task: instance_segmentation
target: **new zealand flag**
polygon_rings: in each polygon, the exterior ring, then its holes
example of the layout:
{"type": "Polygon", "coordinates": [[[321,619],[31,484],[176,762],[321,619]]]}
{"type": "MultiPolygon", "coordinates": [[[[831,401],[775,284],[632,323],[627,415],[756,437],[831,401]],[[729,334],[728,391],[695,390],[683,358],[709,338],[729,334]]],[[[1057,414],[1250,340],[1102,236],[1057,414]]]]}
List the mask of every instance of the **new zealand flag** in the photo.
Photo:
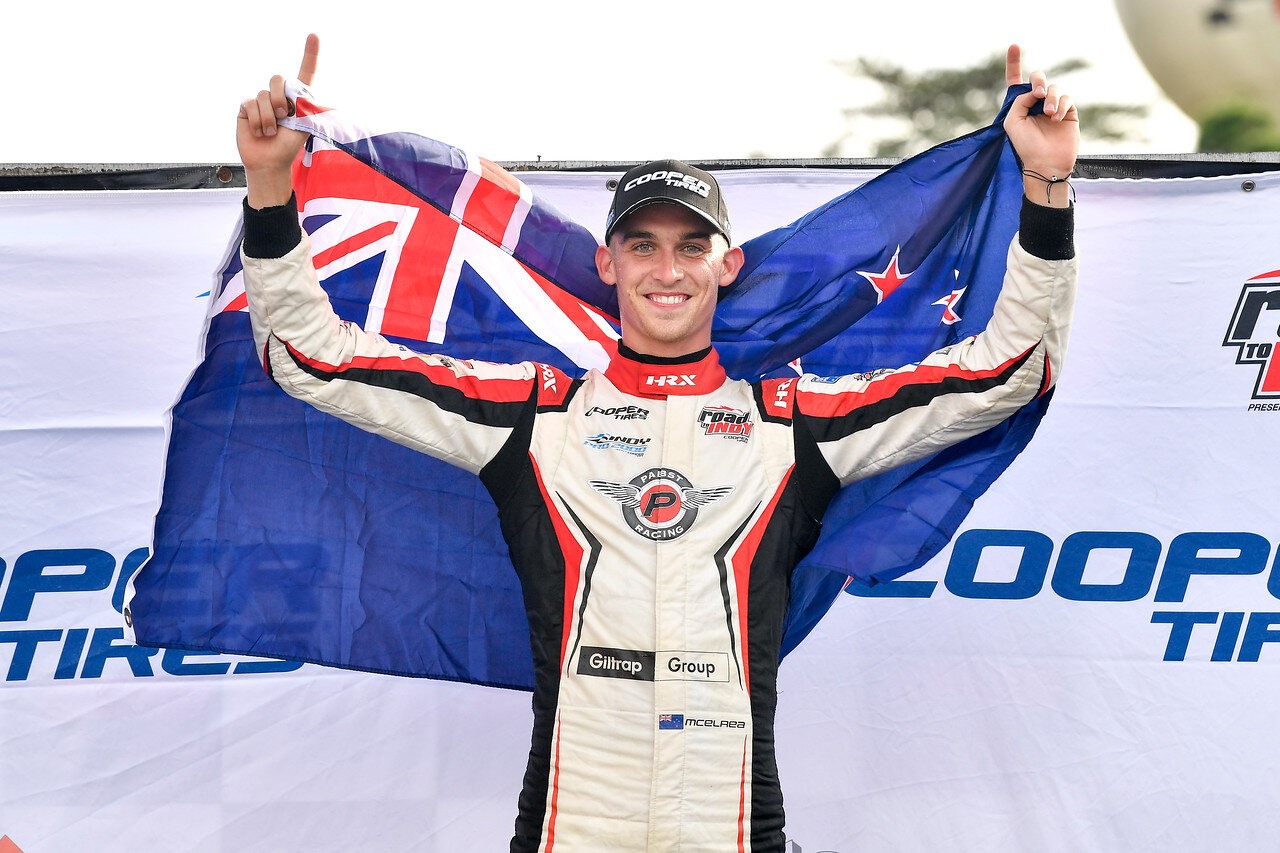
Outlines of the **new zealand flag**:
{"type": "MultiPolygon", "coordinates": [[[[268,380],[255,355],[238,259],[237,234],[213,292],[202,362],[173,408],[164,486],[151,557],[135,578],[129,614],[140,644],[285,658],[358,669],[532,689],[532,666],[522,599],[489,496],[475,476],[347,425],[285,395],[268,380]]],[[[614,292],[595,273],[596,238],[539,200],[521,180],[489,162],[406,132],[372,136],[312,103],[303,89],[294,126],[313,135],[293,173],[305,230],[311,235],[316,269],[340,316],[419,350],[501,362],[537,359],[575,374],[606,365],[618,338],[614,292]]],[[[733,378],[794,375],[796,359],[809,374],[834,375],[904,365],[983,329],[999,291],[1023,193],[1019,168],[999,122],[922,154],[787,225],[744,243],[747,266],[718,307],[714,337],[721,361],[733,378]]],[[[1000,426],[920,462],[845,488],[828,511],[822,538],[795,573],[784,649],[795,648],[853,577],[861,588],[920,566],[944,546],[978,497],[1026,445],[1047,404],[1046,395],[1000,426]]]]}

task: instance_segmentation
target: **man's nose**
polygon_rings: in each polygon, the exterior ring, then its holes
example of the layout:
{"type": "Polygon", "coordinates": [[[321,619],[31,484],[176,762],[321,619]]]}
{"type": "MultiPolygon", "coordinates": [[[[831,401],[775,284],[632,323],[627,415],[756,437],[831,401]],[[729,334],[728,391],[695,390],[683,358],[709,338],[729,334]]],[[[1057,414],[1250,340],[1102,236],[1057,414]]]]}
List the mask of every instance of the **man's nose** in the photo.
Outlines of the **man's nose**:
{"type": "Polygon", "coordinates": [[[659,253],[655,271],[655,278],[661,282],[672,283],[679,281],[684,277],[683,271],[679,263],[677,253],[673,251],[659,253]]]}

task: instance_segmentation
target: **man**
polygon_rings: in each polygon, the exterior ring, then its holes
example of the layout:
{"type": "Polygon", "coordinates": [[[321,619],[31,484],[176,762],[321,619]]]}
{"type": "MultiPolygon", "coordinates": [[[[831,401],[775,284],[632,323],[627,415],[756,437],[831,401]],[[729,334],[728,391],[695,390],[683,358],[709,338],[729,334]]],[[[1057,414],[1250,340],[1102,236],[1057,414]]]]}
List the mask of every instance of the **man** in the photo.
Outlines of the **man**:
{"type": "MultiPolygon", "coordinates": [[[[727,380],[710,341],[717,294],[734,281],[743,263],[715,177],[674,160],[635,167],[620,180],[596,262],[601,280],[617,288],[622,340],[608,368],[577,379],[542,364],[498,365],[416,354],[336,318],[318,284],[292,198],[289,169],[304,137],[275,123],[289,112],[281,78],[240,109],[237,138],[248,179],[243,263],[255,338],[267,371],[284,390],[344,419],[477,474],[493,496],[523,591],[535,667],[533,737],[512,850],[782,850],[782,803],[773,750],[776,673],[791,570],[815,542],[826,505],[840,486],[923,456],[991,427],[1049,388],[1061,368],[1076,277],[1066,185],[1078,148],[1076,108],[1038,73],[1011,110],[1005,126],[1027,170],[1022,228],[1010,251],[1005,285],[988,330],[904,369],[829,379],[807,377],[751,383],[727,380]],[[1028,110],[1043,97],[1046,113],[1032,117],[1028,110]]],[[[319,46],[310,38],[299,78],[310,83],[319,46]]],[[[1019,54],[1010,48],[1008,82],[1021,82],[1019,54]]]]}

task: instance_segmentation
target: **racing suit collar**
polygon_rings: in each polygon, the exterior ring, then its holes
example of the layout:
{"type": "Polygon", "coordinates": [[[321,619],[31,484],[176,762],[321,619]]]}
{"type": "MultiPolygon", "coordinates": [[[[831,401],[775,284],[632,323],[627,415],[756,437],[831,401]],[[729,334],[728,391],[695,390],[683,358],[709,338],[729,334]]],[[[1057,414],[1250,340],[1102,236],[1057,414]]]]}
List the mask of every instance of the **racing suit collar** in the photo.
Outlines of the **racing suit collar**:
{"type": "Polygon", "coordinates": [[[719,388],[727,379],[714,348],[708,348],[681,358],[662,358],[642,355],[619,343],[618,354],[613,358],[605,371],[605,377],[616,387],[625,393],[648,398],[658,399],[670,396],[693,396],[707,394],[719,388]]]}

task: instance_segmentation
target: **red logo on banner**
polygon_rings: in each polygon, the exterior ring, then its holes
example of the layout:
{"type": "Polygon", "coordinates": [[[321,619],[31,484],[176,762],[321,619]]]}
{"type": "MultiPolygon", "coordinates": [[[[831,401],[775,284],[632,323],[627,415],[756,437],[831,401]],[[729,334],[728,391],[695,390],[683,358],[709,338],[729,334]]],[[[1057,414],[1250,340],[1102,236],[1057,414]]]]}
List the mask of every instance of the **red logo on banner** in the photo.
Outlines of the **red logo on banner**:
{"type": "Polygon", "coordinates": [[[24,853],[7,835],[0,837],[0,853],[24,853]]]}
{"type": "Polygon", "coordinates": [[[1236,364],[1257,365],[1258,377],[1252,396],[1255,400],[1280,398],[1280,332],[1280,269],[1252,277],[1244,285],[1222,345],[1237,348],[1236,364]]]}

